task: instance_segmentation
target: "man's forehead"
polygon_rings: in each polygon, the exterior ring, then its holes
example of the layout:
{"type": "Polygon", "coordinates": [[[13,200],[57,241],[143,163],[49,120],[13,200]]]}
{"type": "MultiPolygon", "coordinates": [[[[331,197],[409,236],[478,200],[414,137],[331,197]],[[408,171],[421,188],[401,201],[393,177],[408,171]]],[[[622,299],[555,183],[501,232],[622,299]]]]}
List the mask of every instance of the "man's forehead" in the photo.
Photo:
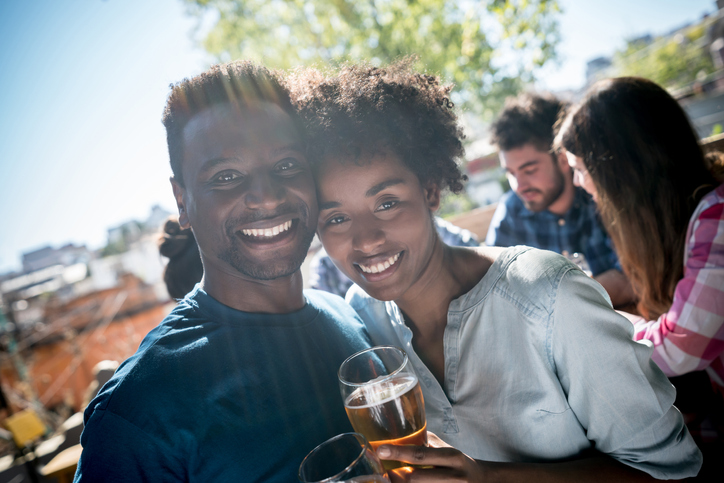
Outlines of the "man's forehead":
{"type": "Polygon", "coordinates": [[[512,165],[518,165],[526,163],[533,160],[538,160],[550,157],[551,153],[547,150],[543,150],[534,144],[530,143],[505,151],[501,150],[499,153],[499,159],[502,167],[506,167],[512,165]]]}
{"type": "Polygon", "coordinates": [[[290,117],[278,104],[262,101],[258,101],[242,106],[228,103],[213,105],[195,114],[184,127],[183,136],[187,142],[198,136],[211,137],[229,134],[244,136],[248,132],[250,136],[261,130],[273,127],[274,131],[281,137],[297,138],[298,134],[290,117]]]}

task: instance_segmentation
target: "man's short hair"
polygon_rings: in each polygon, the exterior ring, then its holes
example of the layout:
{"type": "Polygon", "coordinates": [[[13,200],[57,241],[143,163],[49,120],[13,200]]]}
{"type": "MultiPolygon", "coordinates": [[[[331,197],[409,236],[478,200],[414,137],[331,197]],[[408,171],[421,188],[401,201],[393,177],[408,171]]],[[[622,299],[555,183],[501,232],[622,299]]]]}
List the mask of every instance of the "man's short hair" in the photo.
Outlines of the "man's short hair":
{"type": "Polygon", "coordinates": [[[174,177],[179,184],[185,184],[182,177],[183,149],[183,130],[193,116],[214,105],[228,104],[240,110],[255,102],[263,101],[279,105],[299,125],[298,118],[289,98],[289,94],[279,80],[279,74],[248,61],[238,61],[216,65],[199,75],[171,85],[171,91],[161,120],[166,128],[170,162],[174,177]]]}
{"type": "Polygon", "coordinates": [[[516,97],[507,98],[503,109],[491,128],[491,140],[501,151],[507,151],[521,147],[527,144],[533,144],[538,150],[546,152],[550,150],[554,139],[554,126],[560,114],[566,109],[568,104],[549,94],[524,93],[516,97]]]}

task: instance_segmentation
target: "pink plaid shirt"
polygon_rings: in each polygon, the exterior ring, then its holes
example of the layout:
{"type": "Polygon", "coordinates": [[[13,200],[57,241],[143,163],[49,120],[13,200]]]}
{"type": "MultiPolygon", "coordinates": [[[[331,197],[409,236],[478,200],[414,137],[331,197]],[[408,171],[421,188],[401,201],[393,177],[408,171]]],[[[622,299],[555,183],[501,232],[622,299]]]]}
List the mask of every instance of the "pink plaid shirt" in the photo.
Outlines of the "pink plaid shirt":
{"type": "Polygon", "coordinates": [[[672,305],[669,311],[652,322],[639,317],[635,322],[635,340],[649,339],[655,347],[652,358],[667,376],[675,376],[693,371],[706,369],[711,378],[720,385],[724,387],[724,183],[703,198],[692,216],[688,227],[684,264],[684,276],[677,284],[672,305]]]}

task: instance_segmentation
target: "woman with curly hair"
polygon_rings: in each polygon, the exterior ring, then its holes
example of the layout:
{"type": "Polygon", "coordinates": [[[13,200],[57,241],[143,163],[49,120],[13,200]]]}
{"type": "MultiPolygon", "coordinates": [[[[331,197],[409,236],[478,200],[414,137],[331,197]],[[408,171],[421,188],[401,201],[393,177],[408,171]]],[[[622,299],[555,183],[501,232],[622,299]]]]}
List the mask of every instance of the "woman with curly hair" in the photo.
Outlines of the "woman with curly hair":
{"type": "Polygon", "coordinates": [[[527,481],[532,477],[565,481],[687,477],[697,474],[702,458],[673,403],[674,391],[661,371],[650,360],[650,348],[632,341],[630,323],[614,311],[603,288],[561,255],[528,247],[494,248],[447,247],[435,232],[433,217],[444,190],[462,191],[464,178],[456,163],[463,157],[462,134],[449,97],[451,87],[442,85],[437,78],[416,72],[404,61],[382,69],[367,65],[349,66],[329,75],[310,69],[297,71],[287,82],[309,133],[309,156],[315,163],[319,207],[318,234],[332,261],[356,283],[346,296],[365,323],[374,343],[395,345],[405,349],[418,377],[424,396],[431,447],[380,446],[377,453],[383,458],[421,465],[391,474],[394,481],[478,480],[485,477],[527,481]]]}

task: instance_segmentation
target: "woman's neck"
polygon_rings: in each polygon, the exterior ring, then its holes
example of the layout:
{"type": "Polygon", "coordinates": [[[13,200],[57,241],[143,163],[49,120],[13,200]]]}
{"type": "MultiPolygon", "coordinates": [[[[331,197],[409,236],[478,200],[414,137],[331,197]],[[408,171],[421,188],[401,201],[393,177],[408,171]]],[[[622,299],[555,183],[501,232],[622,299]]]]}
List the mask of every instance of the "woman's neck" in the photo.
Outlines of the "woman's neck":
{"type": "Polygon", "coordinates": [[[485,274],[492,262],[475,250],[448,246],[438,239],[426,269],[420,278],[396,303],[404,314],[408,326],[421,337],[443,332],[447,322],[447,314],[450,303],[473,288],[485,274]]]}

